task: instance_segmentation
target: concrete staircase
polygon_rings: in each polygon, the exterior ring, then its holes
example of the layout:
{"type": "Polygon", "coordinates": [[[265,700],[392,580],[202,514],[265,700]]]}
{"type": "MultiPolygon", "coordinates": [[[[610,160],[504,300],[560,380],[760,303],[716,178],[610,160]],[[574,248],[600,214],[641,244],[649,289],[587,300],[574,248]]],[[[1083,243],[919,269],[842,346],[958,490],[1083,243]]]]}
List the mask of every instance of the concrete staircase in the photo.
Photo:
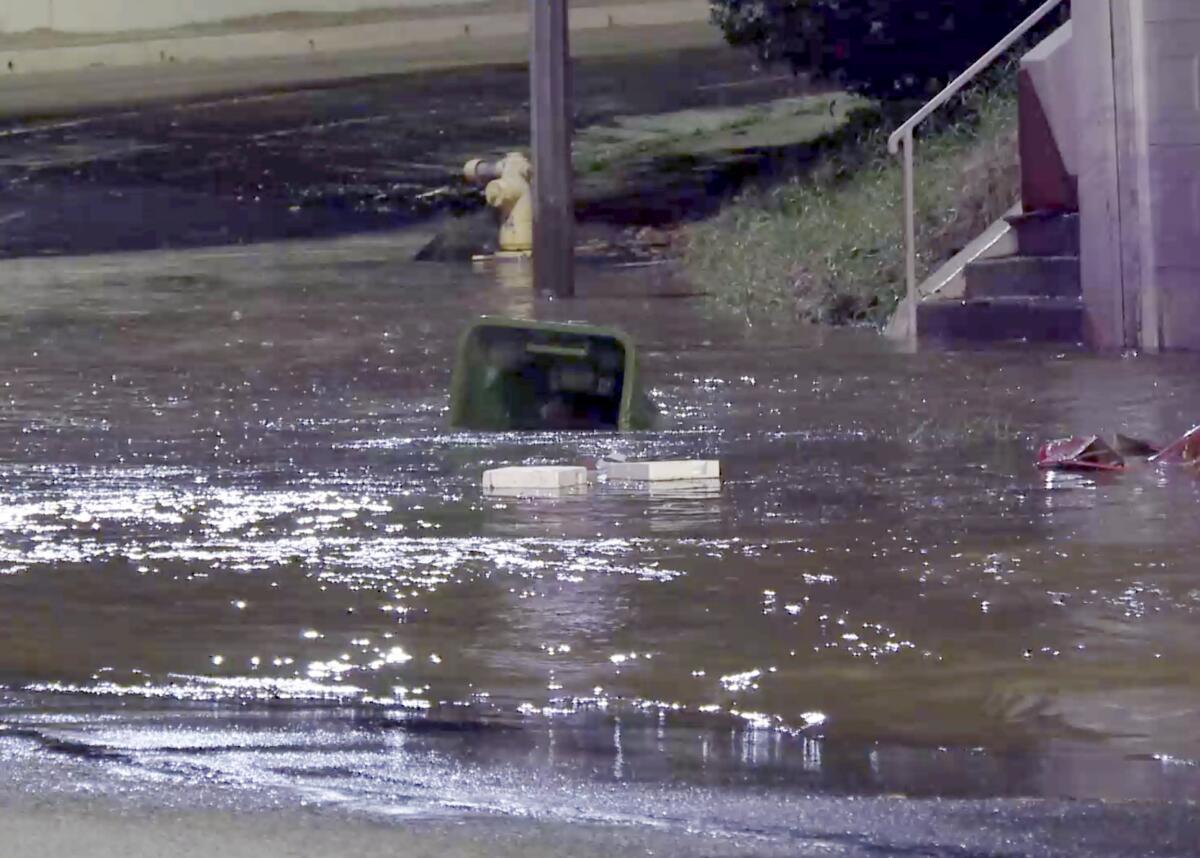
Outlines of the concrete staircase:
{"type": "Polygon", "coordinates": [[[917,323],[920,338],[936,340],[965,340],[979,342],[1021,341],[1079,343],[1083,338],[1084,309],[1082,300],[1079,251],[1079,219],[1076,213],[1022,213],[1006,218],[1016,234],[1017,254],[976,260],[964,268],[965,287],[961,298],[924,300],[917,306],[917,323]]]}

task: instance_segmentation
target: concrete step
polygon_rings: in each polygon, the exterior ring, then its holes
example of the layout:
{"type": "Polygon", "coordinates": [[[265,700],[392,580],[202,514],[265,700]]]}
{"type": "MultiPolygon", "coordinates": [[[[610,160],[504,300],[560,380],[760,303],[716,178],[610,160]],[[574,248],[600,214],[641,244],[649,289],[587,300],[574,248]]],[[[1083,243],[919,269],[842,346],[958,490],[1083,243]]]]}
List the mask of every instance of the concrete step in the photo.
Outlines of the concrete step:
{"type": "Polygon", "coordinates": [[[979,260],[968,265],[964,270],[966,284],[964,296],[967,300],[984,298],[1025,297],[1075,298],[1082,294],[1079,256],[1014,256],[979,260]]]}
{"type": "Polygon", "coordinates": [[[1079,215],[1075,213],[1035,212],[1011,216],[1006,219],[1017,233],[1018,253],[1023,256],[1078,256],[1080,252],[1080,236],[1079,215]]]}
{"type": "Polygon", "coordinates": [[[1079,343],[1083,338],[1084,309],[1081,298],[1015,297],[988,299],[927,301],[918,305],[918,333],[921,340],[953,340],[983,342],[1015,341],[1079,343]]]}

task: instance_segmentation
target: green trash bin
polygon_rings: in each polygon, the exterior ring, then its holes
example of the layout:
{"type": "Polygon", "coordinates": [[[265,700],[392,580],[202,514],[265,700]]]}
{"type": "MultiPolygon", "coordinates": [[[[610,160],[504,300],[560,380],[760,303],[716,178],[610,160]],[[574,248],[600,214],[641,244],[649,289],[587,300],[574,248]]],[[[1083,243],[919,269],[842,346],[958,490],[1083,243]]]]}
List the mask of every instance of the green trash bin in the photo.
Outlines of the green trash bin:
{"type": "Polygon", "coordinates": [[[634,345],[619,331],[587,325],[532,322],[486,316],[471,326],[462,338],[452,383],[450,420],[452,427],[481,431],[559,430],[627,431],[652,428],[656,410],[641,386],[634,345]]]}

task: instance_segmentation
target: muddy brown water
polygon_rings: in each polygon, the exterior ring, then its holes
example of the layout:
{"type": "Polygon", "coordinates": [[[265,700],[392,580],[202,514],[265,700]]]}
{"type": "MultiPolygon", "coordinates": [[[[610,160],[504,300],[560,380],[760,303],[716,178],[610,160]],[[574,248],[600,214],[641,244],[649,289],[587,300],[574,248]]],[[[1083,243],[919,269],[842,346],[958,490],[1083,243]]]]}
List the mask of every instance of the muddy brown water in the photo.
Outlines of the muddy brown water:
{"type": "MultiPolygon", "coordinates": [[[[181,255],[46,261],[15,267],[0,288],[0,428],[4,451],[0,488],[0,749],[39,783],[59,766],[94,765],[83,781],[174,778],[255,789],[296,789],[315,802],[359,799],[377,806],[557,812],[562,781],[756,785],[873,793],[1196,798],[1199,578],[1195,475],[1149,469],[1119,477],[1048,477],[1031,466],[1038,440],[1069,432],[1117,431],[1167,439],[1200,415],[1193,357],[1108,358],[1034,348],[905,354],[869,331],[752,327],[710,309],[664,268],[585,268],[576,302],[534,300],[521,270],[408,263],[413,241],[391,237],[181,255]],[[466,434],[446,428],[447,390],[456,340],[468,319],[484,313],[617,324],[641,343],[644,372],[665,417],[660,430],[637,434],[466,434]],[[588,462],[613,450],[637,457],[719,457],[726,473],[723,487],[641,488],[603,484],[577,497],[526,499],[483,497],[481,472],[499,464],[588,462]]],[[[587,800],[613,818],[643,818],[647,806],[605,793],[587,800]]]]}

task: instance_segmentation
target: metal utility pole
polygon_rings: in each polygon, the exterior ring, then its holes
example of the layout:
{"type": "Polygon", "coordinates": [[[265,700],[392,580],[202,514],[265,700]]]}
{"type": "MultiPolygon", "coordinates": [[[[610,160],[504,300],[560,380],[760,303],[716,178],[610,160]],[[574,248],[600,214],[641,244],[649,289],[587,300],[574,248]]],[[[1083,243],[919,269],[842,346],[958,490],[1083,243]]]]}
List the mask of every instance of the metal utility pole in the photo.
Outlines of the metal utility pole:
{"type": "Polygon", "coordinates": [[[530,68],[534,189],[533,273],[535,291],[571,298],[574,294],[574,203],[571,155],[572,122],[568,27],[568,0],[530,0],[532,28],[530,68]]]}

